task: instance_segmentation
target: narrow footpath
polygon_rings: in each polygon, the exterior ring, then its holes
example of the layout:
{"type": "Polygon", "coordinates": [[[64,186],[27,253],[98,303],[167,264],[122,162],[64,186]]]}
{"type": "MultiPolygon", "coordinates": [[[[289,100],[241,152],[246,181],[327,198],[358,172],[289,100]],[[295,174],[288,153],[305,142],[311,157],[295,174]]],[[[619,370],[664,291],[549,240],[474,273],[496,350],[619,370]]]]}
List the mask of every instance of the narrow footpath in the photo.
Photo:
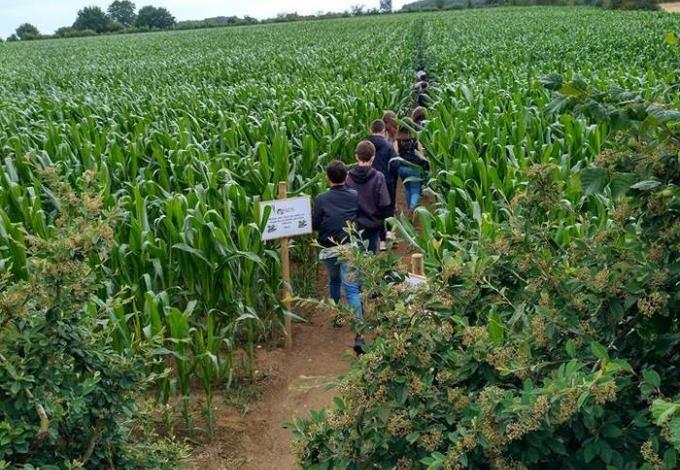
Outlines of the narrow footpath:
{"type": "MultiPolygon", "coordinates": [[[[291,446],[293,439],[291,431],[283,427],[283,423],[291,421],[296,417],[307,417],[311,409],[318,410],[325,407],[331,407],[337,392],[334,387],[337,379],[348,372],[355,357],[353,350],[354,334],[348,326],[336,329],[333,325],[333,314],[330,310],[316,309],[313,313],[305,315],[309,322],[294,324],[294,347],[290,352],[282,348],[259,349],[257,356],[258,375],[262,378],[255,388],[258,395],[248,403],[249,409],[244,413],[216,397],[215,402],[216,429],[214,440],[193,450],[191,459],[184,468],[188,470],[290,470],[294,469],[295,459],[291,446]]],[[[410,266],[410,247],[403,241],[392,250],[393,254],[400,256],[405,266],[410,266]]],[[[326,292],[324,271],[319,269],[319,292],[326,292]]],[[[399,211],[403,210],[403,187],[400,183],[397,192],[399,211]]]]}
{"type": "Polygon", "coordinates": [[[292,420],[295,416],[306,417],[310,409],[320,409],[331,404],[336,392],[331,388],[338,377],[348,371],[354,359],[352,349],[354,336],[349,328],[333,328],[330,312],[318,313],[311,315],[308,323],[295,325],[295,347],[289,352],[279,348],[270,350],[262,349],[258,352],[257,362],[260,374],[270,377],[268,382],[266,378],[258,389],[259,398],[249,403],[250,409],[243,415],[236,409],[216,400],[216,431],[214,441],[194,450],[189,469],[212,470],[288,470],[294,468],[294,457],[291,450],[292,436],[290,430],[283,428],[283,423],[292,420]]]}
{"type": "MultiPolygon", "coordinates": [[[[211,442],[194,449],[191,458],[184,468],[190,470],[292,470],[296,464],[292,447],[293,437],[291,431],[283,427],[284,423],[292,421],[296,417],[306,418],[310,411],[332,406],[333,398],[337,393],[335,386],[339,377],[348,372],[355,357],[353,350],[354,334],[348,326],[336,329],[333,325],[333,311],[320,308],[304,314],[308,322],[294,325],[294,348],[290,351],[272,346],[271,349],[260,348],[257,355],[258,383],[253,386],[256,397],[244,401],[243,405],[246,409],[239,411],[239,407],[215,398],[215,436],[211,442]]],[[[423,40],[424,22],[416,22],[414,26],[417,39],[416,56],[417,70],[425,70],[423,40]]],[[[410,247],[403,241],[393,248],[392,253],[400,257],[404,266],[410,266],[410,247]]],[[[403,183],[397,186],[397,213],[403,213],[406,209],[403,183]]],[[[326,279],[324,271],[319,269],[318,292],[326,294],[326,279]]],[[[425,88],[419,91],[418,100],[427,92],[425,88]]],[[[203,404],[197,403],[198,408],[203,404]]]]}

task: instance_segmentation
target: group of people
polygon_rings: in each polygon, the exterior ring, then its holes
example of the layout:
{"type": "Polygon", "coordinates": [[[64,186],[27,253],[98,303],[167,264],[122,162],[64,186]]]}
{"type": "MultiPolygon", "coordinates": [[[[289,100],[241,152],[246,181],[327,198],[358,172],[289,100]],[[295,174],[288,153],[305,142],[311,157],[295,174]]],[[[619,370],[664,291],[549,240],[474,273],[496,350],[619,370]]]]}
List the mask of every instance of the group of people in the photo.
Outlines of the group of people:
{"type": "MultiPolygon", "coordinates": [[[[328,165],[326,173],[330,189],[316,198],[313,214],[313,227],[318,233],[318,241],[322,248],[320,258],[325,264],[328,272],[330,297],[336,304],[340,302],[343,289],[347,303],[354,311],[357,319],[363,318],[363,309],[360,296],[361,289],[360,276],[352,268],[343,253],[343,249],[350,247],[353,239],[358,240],[369,253],[387,250],[387,241],[395,237],[387,228],[385,220],[395,214],[398,179],[402,180],[405,189],[406,209],[409,216],[419,204],[425,175],[430,169],[417,133],[426,125],[426,111],[421,102],[423,93],[427,88],[427,77],[421,70],[418,74],[418,104],[409,117],[399,120],[395,112],[386,111],[382,118],[372,123],[369,136],[358,144],[355,151],[356,164],[350,169],[340,160],[334,160],[328,165]]],[[[355,349],[359,354],[362,350],[363,338],[357,334],[355,349]]]]}

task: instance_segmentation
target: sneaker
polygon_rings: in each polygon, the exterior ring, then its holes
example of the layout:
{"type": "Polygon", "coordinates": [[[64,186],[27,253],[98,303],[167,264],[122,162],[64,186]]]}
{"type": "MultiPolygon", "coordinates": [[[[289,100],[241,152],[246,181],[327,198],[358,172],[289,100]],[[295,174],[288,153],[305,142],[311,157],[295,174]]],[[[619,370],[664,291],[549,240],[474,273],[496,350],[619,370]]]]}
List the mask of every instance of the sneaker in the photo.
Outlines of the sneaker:
{"type": "Polygon", "coordinates": [[[387,251],[387,245],[385,241],[381,241],[379,245],[379,251],[383,252],[386,251],[387,251]]]}
{"type": "Polygon", "coordinates": [[[357,335],[355,339],[355,343],[353,348],[356,355],[360,356],[366,353],[365,352],[363,348],[364,342],[363,336],[357,335]]]}
{"type": "Polygon", "coordinates": [[[343,328],[345,324],[345,320],[342,316],[338,315],[333,320],[333,327],[336,328],[343,328]]]}
{"type": "Polygon", "coordinates": [[[396,240],[396,236],[393,231],[387,231],[386,234],[386,240],[390,241],[394,241],[396,240]]]}

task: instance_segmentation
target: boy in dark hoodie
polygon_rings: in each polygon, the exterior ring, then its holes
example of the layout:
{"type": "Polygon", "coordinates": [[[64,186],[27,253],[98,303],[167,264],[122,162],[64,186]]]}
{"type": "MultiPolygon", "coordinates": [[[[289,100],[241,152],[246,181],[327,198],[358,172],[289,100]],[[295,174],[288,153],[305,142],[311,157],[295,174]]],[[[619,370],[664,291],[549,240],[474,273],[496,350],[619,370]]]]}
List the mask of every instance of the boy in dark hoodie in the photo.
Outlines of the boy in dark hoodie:
{"type": "Polygon", "coordinates": [[[347,187],[358,191],[359,209],[356,223],[364,241],[368,241],[368,250],[373,253],[378,252],[379,236],[386,218],[390,216],[391,200],[384,175],[373,167],[374,160],[376,155],[376,146],[366,139],[358,144],[355,153],[357,164],[349,173],[347,180],[347,187]]]}
{"type": "Polygon", "coordinates": [[[351,250],[351,237],[350,233],[358,215],[358,193],[346,187],[347,169],[343,162],[335,160],[327,168],[327,176],[330,189],[316,198],[313,215],[312,225],[314,230],[318,231],[318,241],[322,248],[319,258],[325,263],[328,272],[330,296],[337,305],[340,301],[343,288],[348,303],[355,312],[357,318],[361,318],[363,313],[360,295],[360,285],[347,261],[343,259],[343,250],[351,250]]]}
{"type": "MultiPolygon", "coordinates": [[[[388,142],[386,136],[386,126],[384,120],[375,120],[371,126],[371,135],[367,138],[375,147],[376,151],[376,155],[372,166],[384,175],[391,202],[390,209],[387,217],[394,216],[396,197],[396,190],[397,182],[399,177],[398,170],[399,163],[394,145],[388,142]]],[[[386,241],[394,237],[388,237],[386,228],[383,222],[380,232],[380,250],[383,251],[387,250],[386,241]]]]}

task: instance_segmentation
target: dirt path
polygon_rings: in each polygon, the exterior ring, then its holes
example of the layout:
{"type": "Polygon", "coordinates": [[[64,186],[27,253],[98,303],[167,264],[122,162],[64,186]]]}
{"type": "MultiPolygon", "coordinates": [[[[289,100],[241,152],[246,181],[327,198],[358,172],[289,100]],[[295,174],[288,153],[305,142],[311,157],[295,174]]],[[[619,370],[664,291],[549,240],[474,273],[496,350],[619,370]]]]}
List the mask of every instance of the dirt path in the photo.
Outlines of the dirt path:
{"type": "Polygon", "coordinates": [[[675,2],[673,3],[661,3],[660,2],[659,7],[663,10],[670,13],[680,13],[680,2],[675,2]]]}
{"type": "MultiPolygon", "coordinates": [[[[313,313],[307,316],[308,322],[294,326],[294,349],[286,352],[283,348],[259,349],[257,356],[258,375],[263,378],[254,389],[261,398],[252,400],[246,413],[241,413],[234,407],[215,397],[216,434],[212,441],[195,449],[191,458],[184,468],[188,470],[292,470],[295,463],[291,448],[292,436],[290,430],[283,428],[283,423],[298,417],[307,417],[310,409],[319,409],[330,406],[335,395],[334,382],[349,370],[354,359],[353,347],[354,336],[349,327],[333,328],[332,312],[317,308],[313,313]]],[[[411,251],[406,242],[401,242],[393,251],[407,264],[411,251]]],[[[321,269],[319,283],[319,296],[326,295],[325,276],[321,269]]],[[[404,199],[403,188],[400,183],[397,194],[400,210],[404,199]]],[[[199,401],[194,405],[198,411],[203,404],[199,401]]]]}
{"type": "Polygon", "coordinates": [[[352,349],[354,336],[348,328],[337,329],[332,326],[332,317],[327,313],[315,313],[307,324],[295,325],[295,348],[289,352],[282,349],[260,350],[257,360],[258,366],[262,371],[266,370],[271,380],[260,390],[262,398],[252,403],[250,411],[243,416],[232,407],[217,403],[217,429],[214,441],[196,449],[187,469],[216,470],[288,470],[294,467],[294,458],[291,451],[292,434],[281,425],[297,416],[306,417],[310,409],[318,409],[331,405],[335,391],[331,388],[338,377],[349,370],[353,356],[352,349]]]}

